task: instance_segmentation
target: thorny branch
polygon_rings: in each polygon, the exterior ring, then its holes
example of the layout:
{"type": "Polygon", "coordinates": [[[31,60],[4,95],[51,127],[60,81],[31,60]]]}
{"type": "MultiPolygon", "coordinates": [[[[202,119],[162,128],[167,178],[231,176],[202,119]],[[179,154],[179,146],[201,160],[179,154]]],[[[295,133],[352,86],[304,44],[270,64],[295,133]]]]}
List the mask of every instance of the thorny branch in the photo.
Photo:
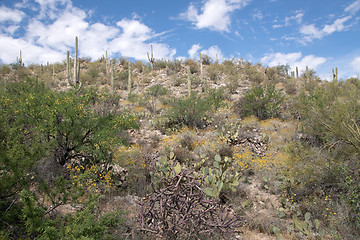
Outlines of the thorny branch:
{"type": "Polygon", "coordinates": [[[139,217],[138,222],[140,226],[140,230],[150,233],[155,233],[158,235],[175,239],[179,236],[186,236],[190,237],[199,236],[209,236],[215,233],[223,235],[230,235],[235,229],[241,225],[240,220],[237,215],[228,208],[221,205],[217,199],[208,199],[201,189],[203,181],[200,177],[195,177],[190,171],[184,170],[172,177],[163,178],[158,184],[159,188],[153,187],[153,192],[139,202],[138,213],[139,217]]]}

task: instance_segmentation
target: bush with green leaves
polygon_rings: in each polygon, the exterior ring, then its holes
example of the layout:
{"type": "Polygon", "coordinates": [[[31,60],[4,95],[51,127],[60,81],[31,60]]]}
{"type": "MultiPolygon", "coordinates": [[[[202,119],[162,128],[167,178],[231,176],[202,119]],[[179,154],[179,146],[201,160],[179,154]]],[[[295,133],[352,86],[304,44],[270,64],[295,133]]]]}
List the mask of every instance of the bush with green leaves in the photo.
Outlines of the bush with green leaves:
{"type": "MultiPolygon", "coordinates": [[[[25,81],[7,84],[5,91],[0,98],[0,119],[1,123],[0,130],[0,210],[0,219],[8,224],[1,224],[0,231],[11,232],[16,229],[13,225],[23,224],[23,221],[15,221],[24,207],[18,200],[22,198],[18,193],[40,184],[50,184],[50,189],[54,190],[53,197],[63,199],[63,203],[68,199],[60,197],[66,195],[68,181],[62,176],[54,175],[50,182],[38,176],[36,169],[43,169],[44,158],[60,168],[74,159],[80,162],[85,167],[96,164],[106,164],[112,161],[112,150],[115,145],[125,144],[125,140],[118,136],[126,129],[137,128],[137,122],[133,116],[126,113],[98,115],[94,108],[96,101],[107,96],[99,94],[92,90],[85,90],[81,93],[73,91],[60,93],[52,91],[41,84],[37,84],[32,78],[25,81]],[[61,176],[65,181],[54,181],[61,176]]],[[[42,193],[46,188],[36,190],[42,193]]]]}
{"type": "MultiPolygon", "coordinates": [[[[324,180],[315,187],[324,189],[325,186],[337,189],[349,204],[351,210],[349,214],[356,228],[360,229],[360,210],[358,203],[360,199],[359,189],[359,183],[360,179],[359,175],[360,167],[359,161],[360,145],[360,104],[358,98],[360,94],[359,79],[351,79],[340,84],[334,83],[327,83],[317,89],[309,94],[304,93],[300,95],[298,106],[301,115],[305,144],[309,145],[313,148],[318,148],[323,157],[333,166],[323,173],[324,180]],[[333,179],[324,177],[325,173],[333,175],[333,179]]],[[[318,160],[311,164],[315,168],[318,160]]]]}
{"type": "Polygon", "coordinates": [[[203,97],[200,96],[195,93],[188,97],[177,99],[173,99],[170,103],[171,109],[167,112],[166,116],[167,120],[165,127],[173,129],[180,128],[186,126],[193,128],[195,127],[200,128],[205,128],[208,124],[209,114],[212,110],[216,110],[217,108],[221,107],[224,99],[223,90],[210,90],[207,96],[203,97]]]}
{"type": "Polygon", "coordinates": [[[264,120],[270,118],[279,117],[280,115],[282,103],[284,102],[284,97],[281,91],[275,90],[275,86],[271,85],[266,87],[260,86],[256,86],[251,89],[237,102],[235,107],[236,112],[241,116],[239,117],[245,117],[249,116],[254,115],[261,120],[264,120]]]}

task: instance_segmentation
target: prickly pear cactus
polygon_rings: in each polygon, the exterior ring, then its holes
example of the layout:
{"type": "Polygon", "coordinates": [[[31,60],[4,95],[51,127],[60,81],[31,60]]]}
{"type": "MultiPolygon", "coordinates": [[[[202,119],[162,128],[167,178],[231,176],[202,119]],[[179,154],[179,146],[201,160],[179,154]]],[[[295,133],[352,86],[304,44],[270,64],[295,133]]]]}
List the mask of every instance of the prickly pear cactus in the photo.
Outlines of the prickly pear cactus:
{"type": "Polygon", "coordinates": [[[229,170],[232,165],[232,159],[227,157],[221,158],[221,155],[216,155],[213,164],[213,166],[209,167],[204,167],[201,169],[201,173],[204,177],[204,181],[207,183],[208,187],[204,189],[204,193],[208,196],[213,197],[218,197],[222,190],[229,190],[236,191],[236,186],[238,186],[241,176],[237,172],[233,173],[229,170]]]}

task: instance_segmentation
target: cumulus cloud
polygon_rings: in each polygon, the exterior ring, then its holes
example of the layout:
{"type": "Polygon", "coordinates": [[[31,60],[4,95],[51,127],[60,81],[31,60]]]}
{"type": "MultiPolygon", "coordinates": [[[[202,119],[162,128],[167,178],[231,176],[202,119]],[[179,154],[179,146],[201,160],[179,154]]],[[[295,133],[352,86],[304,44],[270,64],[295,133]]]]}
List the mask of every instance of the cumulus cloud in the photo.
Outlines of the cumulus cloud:
{"type": "Polygon", "coordinates": [[[7,21],[17,23],[21,22],[24,17],[25,17],[25,13],[19,10],[15,9],[11,9],[4,6],[1,6],[0,9],[0,23],[3,22],[7,21]]]}
{"type": "Polygon", "coordinates": [[[356,73],[360,73],[360,57],[356,57],[352,60],[351,65],[353,69],[356,73]]]}
{"type": "Polygon", "coordinates": [[[307,66],[312,69],[316,70],[320,65],[326,62],[326,58],[314,56],[315,55],[309,55],[302,57],[302,53],[300,52],[288,53],[288,54],[277,52],[279,53],[273,53],[267,54],[261,59],[261,63],[262,63],[271,67],[272,67],[280,65],[289,65],[292,71],[294,71],[297,66],[300,71],[305,71],[306,67],[307,66]]]}
{"type": "Polygon", "coordinates": [[[0,35],[0,46],[2,47],[2,51],[0,51],[0,60],[6,63],[10,63],[14,62],[19,55],[19,51],[22,50],[22,54],[23,62],[27,64],[34,63],[58,62],[59,62],[65,58],[63,53],[51,49],[47,47],[40,47],[22,39],[15,39],[11,37],[0,35]]]}
{"type": "Polygon", "coordinates": [[[200,44],[195,44],[191,47],[192,48],[188,50],[189,57],[192,58],[196,57],[196,56],[198,52],[202,47],[200,44]]]}
{"type": "Polygon", "coordinates": [[[112,26],[99,22],[90,22],[87,20],[88,14],[83,10],[72,6],[72,2],[69,0],[35,0],[30,3],[37,8],[38,13],[29,18],[26,26],[20,24],[22,14],[16,8],[13,12],[18,13],[18,17],[7,17],[0,14],[0,19],[11,20],[18,23],[4,25],[0,40],[3,49],[0,55],[0,60],[4,63],[13,63],[18,55],[19,50],[22,50],[25,64],[36,63],[55,62],[60,61],[65,58],[67,50],[73,50],[75,36],[79,36],[79,47],[80,57],[89,57],[92,59],[98,59],[107,51],[114,56],[119,55],[146,61],[146,52],[150,50],[150,45],[153,44],[155,57],[159,59],[164,58],[171,58],[175,55],[176,51],[165,44],[156,42],[156,38],[163,34],[155,32],[148,26],[136,19],[130,19],[124,18],[112,26]],[[15,38],[12,33],[21,27],[25,34],[20,38],[15,38]],[[41,19],[46,15],[51,17],[45,20],[41,19]]]}
{"type": "Polygon", "coordinates": [[[305,25],[301,26],[300,31],[301,34],[303,34],[302,41],[305,42],[310,42],[314,40],[315,39],[320,39],[327,35],[329,35],[335,32],[340,32],[348,29],[348,27],[343,24],[350,19],[351,19],[351,16],[345,16],[345,17],[337,19],[331,24],[329,25],[325,25],[323,28],[319,29],[313,24],[305,25]]]}
{"type": "Polygon", "coordinates": [[[203,6],[201,7],[200,12],[192,3],[188,8],[188,10],[180,15],[183,18],[193,23],[196,28],[199,29],[207,28],[211,30],[218,31],[229,31],[229,27],[231,23],[230,13],[234,11],[242,8],[248,4],[249,0],[206,0],[203,6]]]}
{"type": "Polygon", "coordinates": [[[217,59],[221,62],[225,60],[225,58],[221,50],[218,46],[214,45],[216,46],[212,46],[208,49],[202,50],[201,53],[207,55],[213,59],[213,60],[217,59]]]}
{"type": "Polygon", "coordinates": [[[199,51],[199,49],[201,53],[206,55],[210,57],[210,58],[214,60],[217,59],[221,62],[225,60],[225,58],[220,48],[216,45],[212,46],[207,49],[203,49],[201,48],[203,47],[198,44],[194,44],[188,51],[189,57],[192,58],[196,58],[199,51]]]}

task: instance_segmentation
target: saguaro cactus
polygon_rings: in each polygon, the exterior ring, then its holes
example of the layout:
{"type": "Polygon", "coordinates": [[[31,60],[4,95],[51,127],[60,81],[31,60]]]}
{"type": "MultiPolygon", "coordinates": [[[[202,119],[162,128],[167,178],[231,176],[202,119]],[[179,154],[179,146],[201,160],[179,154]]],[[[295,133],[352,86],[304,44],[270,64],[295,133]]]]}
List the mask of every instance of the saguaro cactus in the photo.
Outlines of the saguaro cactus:
{"type": "Polygon", "coordinates": [[[76,35],[75,42],[75,52],[74,63],[74,67],[73,80],[75,84],[77,84],[79,80],[78,77],[79,76],[77,71],[78,67],[78,38],[76,35]]]}
{"type": "Polygon", "coordinates": [[[114,79],[114,60],[112,60],[111,63],[111,93],[113,94],[115,92],[114,79]]]}
{"type": "Polygon", "coordinates": [[[191,90],[192,92],[191,85],[191,75],[190,66],[188,66],[187,69],[187,77],[188,77],[187,79],[188,93],[189,98],[191,95],[191,90]]]}
{"type": "Polygon", "coordinates": [[[82,86],[82,84],[80,81],[80,63],[78,60],[78,37],[76,37],[75,40],[75,50],[74,65],[74,69],[73,78],[71,81],[70,76],[70,65],[69,50],[67,53],[67,75],[69,83],[72,86],[79,91],[82,86]]]}
{"type": "Polygon", "coordinates": [[[333,81],[339,82],[338,81],[338,69],[336,66],[335,71],[334,70],[333,68],[332,70],[333,77],[333,81]]]}
{"type": "Polygon", "coordinates": [[[200,77],[202,80],[203,73],[203,69],[202,56],[200,51],[199,55],[200,67],[200,77]]]}
{"type": "Polygon", "coordinates": [[[147,56],[150,63],[151,69],[153,69],[154,61],[155,63],[155,58],[153,56],[153,47],[151,43],[151,54],[150,56],[148,52],[147,51],[147,56]]]}
{"type": "Polygon", "coordinates": [[[55,66],[53,63],[52,69],[52,73],[53,81],[55,81],[55,75],[56,77],[55,72],[55,66]]]}
{"type": "Polygon", "coordinates": [[[299,78],[298,67],[296,67],[296,78],[299,78]]]}
{"type": "Polygon", "coordinates": [[[131,63],[129,60],[128,67],[128,95],[130,98],[132,91],[132,84],[133,86],[132,77],[132,70],[131,63]]]}
{"type": "Polygon", "coordinates": [[[20,49],[19,57],[17,57],[17,62],[21,68],[23,66],[22,57],[22,52],[20,49]]]}
{"type": "Polygon", "coordinates": [[[66,73],[68,74],[66,74],[67,80],[70,84],[71,82],[71,76],[70,78],[71,71],[70,60],[69,51],[67,51],[66,67],[67,71],[66,73]]]}

